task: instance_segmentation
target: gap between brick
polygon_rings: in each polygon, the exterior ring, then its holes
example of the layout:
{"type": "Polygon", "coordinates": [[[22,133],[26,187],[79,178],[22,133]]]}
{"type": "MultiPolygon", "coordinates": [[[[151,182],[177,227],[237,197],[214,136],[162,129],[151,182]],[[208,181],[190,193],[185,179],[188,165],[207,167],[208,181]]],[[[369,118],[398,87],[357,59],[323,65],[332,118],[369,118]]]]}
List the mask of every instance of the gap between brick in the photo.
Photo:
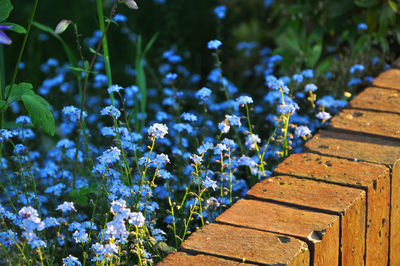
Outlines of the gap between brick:
{"type": "MultiPolygon", "coordinates": [[[[295,178],[316,181],[324,183],[338,185],[344,187],[348,187],[360,189],[364,191],[365,191],[366,197],[366,206],[365,227],[366,227],[365,234],[365,241],[364,246],[365,250],[364,257],[364,266],[366,263],[367,247],[367,243],[368,223],[368,219],[369,215],[368,210],[369,205],[368,200],[369,196],[368,187],[359,185],[348,184],[320,179],[313,177],[299,176],[299,175],[284,173],[276,171],[273,171],[273,176],[278,175],[283,175],[290,176],[295,178]]],[[[390,234],[389,236],[389,243],[390,241],[390,234]]],[[[390,208],[389,210],[389,216],[390,214],[390,208]]],[[[391,191],[391,187],[390,185],[390,189],[391,191]]],[[[390,233],[390,229],[389,227],[389,231],[390,233]]],[[[341,231],[341,226],[340,229],[341,231]]]]}
{"type": "Polygon", "coordinates": [[[210,256],[217,257],[238,262],[243,263],[253,264],[258,265],[268,265],[262,263],[250,260],[245,259],[244,261],[240,259],[232,257],[221,255],[213,253],[200,251],[192,249],[188,249],[180,247],[179,250],[180,252],[184,252],[190,255],[206,255],[210,256]]]}

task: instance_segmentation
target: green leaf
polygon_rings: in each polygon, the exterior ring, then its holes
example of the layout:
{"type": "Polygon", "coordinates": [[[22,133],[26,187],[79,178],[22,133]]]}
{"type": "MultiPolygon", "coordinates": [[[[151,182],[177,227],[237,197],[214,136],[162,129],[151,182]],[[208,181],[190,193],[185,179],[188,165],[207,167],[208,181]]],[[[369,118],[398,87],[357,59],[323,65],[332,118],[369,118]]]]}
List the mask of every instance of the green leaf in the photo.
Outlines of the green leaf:
{"type": "MultiPolygon", "coordinates": [[[[136,72],[136,78],[141,98],[140,105],[140,110],[143,116],[144,113],[145,115],[147,100],[147,85],[145,73],[143,65],[144,57],[143,59],[142,46],[142,37],[139,35],[137,43],[136,56],[135,64],[136,72]]],[[[144,119],[142,119],[140,127],[141,129],[144,125],[144,119]]]]}
{"type": "Polygon", "coordinates": [[[3,24],[1,25],[12,26],[12,28],[10,30],[20,34],[25,34],[26,32],[25,28],[23,26],[13,23],[7,22],[3,22],[5,23],[1,23],[3,24]]]}
{"type": "Polygon", "coordinates": [[[74,200],[75,203],[81,206],[86,207],[88,206],[88,197],[85,195],[81,193],[81,191],[78,192],[77,190],[73,189],[72,189],[69,194],[74,200]]]}
{"type": "Polygon", "coordinates": [[[0,114],[2,111],[3,107],[5,107],[7,103],[6,101],[2,100],[0,100],[0,114]]]}
{"type": "Polygon", "coordinates": [[[321,74],[325,73],[330,70],[333,61],[333,57],[328,57],[324,59],[317,65],[316,70],[317,73],[321,74]]]}
{"type": "Polygon", "coordinates": [[[391,8],[392,8],[393,12],[395,12],[396,13],[398,8],[396,3],[394,1],[390,0],[388,2],[388,3],[391,8]]]}
{"type": "Polygon", "coordinates": [[[55,121],[51,111],[49,110],[50,106],[47,101],[37,94],[25,93],[21,97],[25,107],[28,112],[34,126],[38,128],[42,128],[44,132],[52,136],[54,135],[55,131],[55,121]]]}
{"type": "Polygon", "coordinates": [[[143,52],[143,55],[141,56],[145,57],[145,56],[152,46],[157,38],[159,34],[157,33],[153,35],[153,36],[147,44],[143,52]]]}
{"type": "Polygon", "coordinates": [[[176,248],[173,247],[168,245],[164,242],[159,242],[158,244],[157,242],[157,247],[161,250],[167,254],[168,254],[172,253],[176,251],[176,248]]]}
{"type": "Polygon", "coordinates": [[[313,46],[312,49],[308,50],[308,53],[306,58],[305,58],[307,66],[313,68],[314,68],[321,55],[322,51],[322,42],[313,46]]]}
{"type": "Polygon", "coordinates": [[[101,52],[96,52],[96,50],[92,48],[89,48],[89,51],[94,54],[98,54],[96,55],[99,56],[103,57],[103,54],[99,53],[101,52]]]}
{"type": "Polygon", "coordinates": [[[378,4],[380,0],[354,0],[354,3],[360,7],[367,8],[372,7],[378,4]]]}
{"type": "MultiPolygon", "coordinates": [[[[23,94],[34,94],[33,89],[32,91],[33,87],[32,84],[23,82],[22,83],[16,84],[13,85],[10,96],[8,100],[9,102],[20,101],[23,94]]],[[[7,86],[5,89],[5,95],[8,95],[8,91],[10,90],[10,86],[7,86]]]]}
{"type": "Polygon", "coordinates": [[[1,22],[8,18],[9,15],[13,8],[12,4],[11,4],[10,0],[0,0],[0,22],[1,22]]]}
{"type": "MultiPolygon", "coordinates": [[[[70,69],[74,71],[81,72],[85,72],[85,69],[78,67],[67,66],[66,68],[70,69]]],[[[89,73],[93,74],[97,74],[97,72],[90,71],[92,72],[89,73]]]]}

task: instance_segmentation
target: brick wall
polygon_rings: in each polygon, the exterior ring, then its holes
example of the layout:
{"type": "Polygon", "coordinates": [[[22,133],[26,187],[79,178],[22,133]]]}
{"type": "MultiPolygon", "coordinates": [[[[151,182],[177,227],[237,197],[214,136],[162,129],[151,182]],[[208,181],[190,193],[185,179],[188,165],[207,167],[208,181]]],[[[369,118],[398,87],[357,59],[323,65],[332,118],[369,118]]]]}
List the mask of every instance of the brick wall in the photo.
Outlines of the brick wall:
{"type": "Polygon", "coordinates": [[[215,223],[207,225],[193,233],[181,246],[179,251],[167,256],[159,265],[230,265],[244,264],[301,265],[400,265],[400,159],[400,98],[400,70],[394,68],[386,71],[375,79],[372,86],[366,89],[351,101],[347,108],[331,120],[328,128],[320,131],[306,143],[303,153],[293,154],[284,160],[274,171],[271,177],[257,184],[251,188],[244,199],[240,200],[218,217],[215,223]]]}

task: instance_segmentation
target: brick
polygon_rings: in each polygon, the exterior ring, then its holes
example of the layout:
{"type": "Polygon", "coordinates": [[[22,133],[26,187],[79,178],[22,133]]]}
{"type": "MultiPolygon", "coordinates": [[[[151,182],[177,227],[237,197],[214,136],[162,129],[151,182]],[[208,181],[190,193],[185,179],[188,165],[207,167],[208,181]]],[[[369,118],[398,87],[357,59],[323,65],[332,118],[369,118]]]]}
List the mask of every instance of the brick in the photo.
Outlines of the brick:
{"type": "Polygon", "coordinates": [[[388,260],[389,232],[390,187],[390,173],[388,168],[380,165],[352,161],[309,153],[302,153],[300,154],[293,154],[287,158],[274,170],[276,174],[290,174],[304,178],[360,188],[365,190],[367,194],[367,222],[366,245],[366,265],[387,265],[388,260]]]}
{"type": "Polygon", "coordinates": [[[234,259],[238,261],[243,261],[249,263],[280,265],[309,265],[310,255],[306,243],[292,237],[256,230],[212,223],[198,230],[185,240],[181,246],[182,250],[192,253],[200,253],[234,259]]]}
{"type": "Polygon", "coordinates": [[[400,114],[387,113],[361,110],[348,109],[344,109],[341,113],[333,118],[330,122],[330,128],[337,129],[345,130],[349,130],[361,133],[366,133],[378,135],[380,136],[396,138],[400,140],[400,114]]]}
{"type": "Polygon", "coordinates": [[[272,203],[253,200],[242,200],[237,202],[230,208],[220,215],[216,220],[223,223],[235,225],[287,235],[299,238],[308,243],[311,254],[311,265],[338,265],[339,261],[339,234],[340,220],[338,216],[298,209],[272,203]]]}
{"type": "Polygon", "coordinates": [[[369,109],[367,110],[383,111],[395,113],[400,113],[400,93],[398,90],[390,89],[386,89],[373,87],[369,87],[362,92],[349,102],[349,107],[352,108],[369,109]]]}
{"type": "Polygon", "coordinates": [[[251,198],[284,204],[300,208],[340,215],[341,219],[341,225],[340,262],[344,265],[364,265],[365,245],[366,196],[363,190],[335,185],[311,180],[302,179],[286,176],[275,176],[258,183],[249,190],[246,197],[251,198]]]}
{"type": "Polygon", "coordinates": [[[381,164],[392,165],[400,156],[400,142],[398,141],[373,137],[366,135],[358,135],[322,130],[305,144],[305,149],[311,151],[319,153],[323,155],[328,155],[355,160],[361,160],[363,161],[381,164]]]}
{"type": "Polygon", "coordinates": [[[384,72],[374,79],[373,84],[374,85],[380,87],[386,88],[390,88],[400,90],[400,70],[398,69],[389,69],[384,72]]]}
{"type": "Polygon", "coordinates": [[[221,265],[255,265],[253,264],[245,263],[232,260],[228,260],[223,258],[212,256],[201,254],[188,254],[184,252],[176,252],[169,255],[165,258],[160,263],[156,264],[161,266],[175,265],[179,265],[198,266],[221,265]]]}
{"type": "Polygon", "coordinates": [[[394,163],[392,171],[391,190],[391,206],[390,229],[390,265],[400,265],[400,239],[399,235],[400,229],[400,159],[394,163]]]}

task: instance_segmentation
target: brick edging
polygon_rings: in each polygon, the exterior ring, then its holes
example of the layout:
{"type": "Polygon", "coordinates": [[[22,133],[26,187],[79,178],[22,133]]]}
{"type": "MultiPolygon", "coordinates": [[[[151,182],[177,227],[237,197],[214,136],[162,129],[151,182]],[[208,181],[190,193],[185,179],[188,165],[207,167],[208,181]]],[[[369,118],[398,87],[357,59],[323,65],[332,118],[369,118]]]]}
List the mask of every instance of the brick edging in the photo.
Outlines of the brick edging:
{"type": "Polygon", "coordinates": [[[258,183],[249,190],[245,198],[240,200],[218,217],[214,223],[205,226],[194,233],[182,244],[179,251],[168,256],[158,265],[229,265],[236,264],[327,265],[400,265],[400,236],[395,233],[400,231],[400,130],[400,70],[393,68],[382,73],[374,80],[373,84],[353,99],[343,111],[332,119],[328,128],[320,131],[305,144],[305,152],[291,155],[278,165],[271,177],[258,183]]]}

